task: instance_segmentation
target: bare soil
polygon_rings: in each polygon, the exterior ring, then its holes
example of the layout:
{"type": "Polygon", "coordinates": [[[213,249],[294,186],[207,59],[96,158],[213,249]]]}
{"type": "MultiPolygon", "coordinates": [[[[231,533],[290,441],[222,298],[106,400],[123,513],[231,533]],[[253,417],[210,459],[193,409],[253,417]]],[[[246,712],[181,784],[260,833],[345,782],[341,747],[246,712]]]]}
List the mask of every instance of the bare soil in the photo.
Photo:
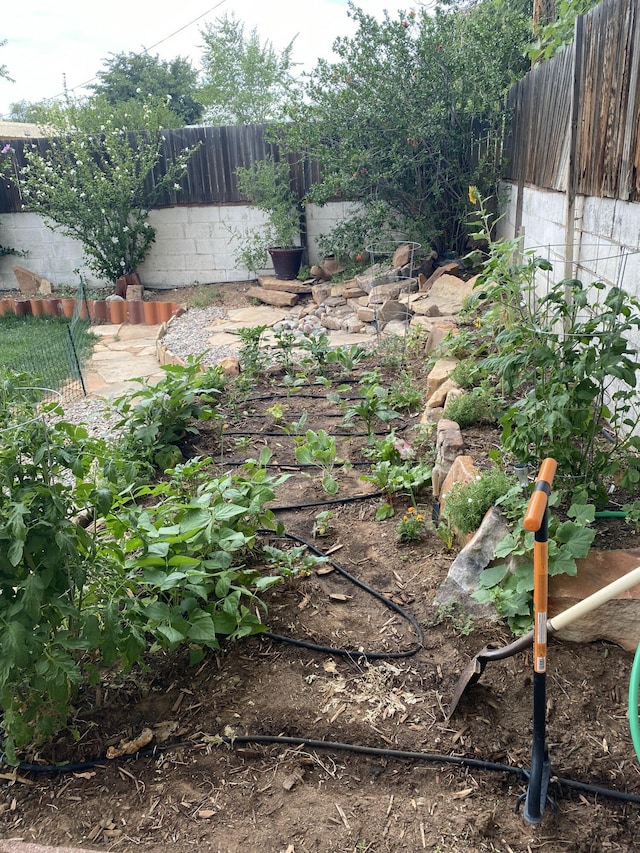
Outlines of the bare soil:
{"type": "MultiPolygon", "coordinates": [[[[457,678],[470,658],[488,643],[501,645],[512,639],[502,622],[471,621],[458,612],[441,613],[432,600],[455,555],[430,529],[419,542],[399,544],[395,519],[376,523],[373,485],[360,480],[361,467],[338,471],[339,497],[366,496],[331,506],[333,530],[326,536],[313,539],[314,516],[326,506],[300,507],[324,499],[317,470],[293,471],[292,441],[264,413],[276,401],[285,408],[287,422],[306,410],[310,428],[342,433],[321,388],[304,388],[316,398],[288,396],[276,378],[253,392],[253,400],[226,413],[223,439],[215,425],[206,423],[191,452],[212,454],[224,470],[270,446],[281,469],[291,474],[275,501],[287,532],[311,542],[339,565],[276,588],[267,598],[271,631],[321,646],[383,653],[416,652],[410,656],[374,660],[315,651],[264,637],[251,638],[208,655],[198,667],[190,668],[185,654],[150,656],[147,667],[126,675],[113,671],[104,674],[103,684],[79,698],[76,723],[78,742],[65,732],[30,761],[59,767],[59,773],[4,772],[0,797],[0,838],[108,850],[303,853],[407,851],[635,851],[640,827],[640,807],[558,784],[557,776],[640,795],[640,778],[626,719],[626,698],[632,655],[611,644],[550,643],[547,685],[547,738],[552,764],[551,798],[540,826],[529,825],[515,808],[527,785],[520,774],[447,763],[441,756],[456,756],[528,769],[532,735],[532,663],[530,653],[489,664],[480,682],[466,693],[452,719],[445,716],[457,678]],[[108,747],[138,736],[147,727],[155,731],[150,750],[129,759],[105,760],[108,747]],[[246,742],[241,738],[260,734],[343,743],[344,748],[246,742]],[[417,621],[425,635],[420,649],[415,629],[401,614],[343,576],[340,567],[388,598],[417,621]],[[353,752],[347,745],[425,753],[413,758],[353,752]],[[219,734],[235,739],[233,747],[215,742],[219,734]]],[[[475,430],[466,435],[475,458],[496,441],[496,432],[475,430]]],[[[363,437],[340,438],[340,456],[362,462],[363,437]]],[[[428,493],[419,496],[419,509],[430,515],[432,502],[428,493]]],[[[396,508],[398,515],[409,506],[408,498],[400,498],[396,508]]],[[[397,375],[397,367],[387,365],[387,382],[397,375]]],[[[410,439],[413,420],[406,420],[404,434],[410,439]]]]}

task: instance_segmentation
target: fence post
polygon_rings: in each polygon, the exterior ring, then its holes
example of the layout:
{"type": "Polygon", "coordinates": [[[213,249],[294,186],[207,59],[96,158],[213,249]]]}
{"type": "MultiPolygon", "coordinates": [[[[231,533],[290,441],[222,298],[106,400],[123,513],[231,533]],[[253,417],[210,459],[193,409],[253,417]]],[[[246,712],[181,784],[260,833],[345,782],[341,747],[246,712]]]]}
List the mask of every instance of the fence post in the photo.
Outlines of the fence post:
{"type": "Polygon", "coordinates": [[[84,397],[86,397],[87,393],[81,367],[71,329],[70,323],[66,328],[74,363],[81,385],[84,397]]]}
{"type": "MultiPolygon", "coordinates": [[[[584,23],[583,16],[579,15],[575,19],[574,34],[573,74],[571,100],[569,149],[566,179],[565,239],[565,248],[564,279],[573,279],[575,226],[576,168],[576,158],[578,127],[578,116],[581,103],[581,86],[583,71],[583,45],[584,23]]],[[[565,293],[567,300],[571,298],[570,288],[565,288],[565,293]]]]}

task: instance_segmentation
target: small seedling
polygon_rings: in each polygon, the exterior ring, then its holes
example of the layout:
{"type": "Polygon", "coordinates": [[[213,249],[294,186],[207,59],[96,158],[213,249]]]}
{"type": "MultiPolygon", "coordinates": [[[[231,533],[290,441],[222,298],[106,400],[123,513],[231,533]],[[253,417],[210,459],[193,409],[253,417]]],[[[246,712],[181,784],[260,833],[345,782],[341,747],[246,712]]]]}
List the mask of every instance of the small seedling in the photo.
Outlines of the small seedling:
{"type": "Polygon", "coordinates": [[[329,510],[319,511],[315,516],[312,530],[312,534],[314,538],[327,536],[333,529],[332,521],[333,513],[329,510]]]}

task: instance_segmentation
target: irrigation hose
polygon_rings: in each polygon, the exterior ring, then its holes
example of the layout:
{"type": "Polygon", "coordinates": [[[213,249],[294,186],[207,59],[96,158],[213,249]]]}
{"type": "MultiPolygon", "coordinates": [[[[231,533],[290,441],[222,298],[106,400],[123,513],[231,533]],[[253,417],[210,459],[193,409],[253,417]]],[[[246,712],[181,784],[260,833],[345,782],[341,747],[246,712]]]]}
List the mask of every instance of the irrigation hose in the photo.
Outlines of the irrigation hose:
{"type": "Polygon", "coordinates": [[[281,635],[268,631],[263,632],[257,636],[322,653],[356,659],[378,660],[401,659],[413,656],[423,647],[423,633],[415,618],[392,600],[363,581],[354,576],[336,562],[327,558],[325,554],[310,543],[294,534],[288,533],[277,534],[273,530],[261,529],[258,534],[284,538],[302,545],[317,556],[326,558],[328,562],[341,576],[379,601],[411,625],[417,636],[417,645],[405,651],[399,652],[372,652],[361,649],[346,649],[321,645],[281,635]]]}
{"type": "MultiPolygon", "coordinates": [[[[349,752],[373,757],[454,765],[477,770],[486,770],[514,775],[524,782],[528,779],[529,773],[525,769],[481,759],[476,759],[460,756],[372,747],[356,744],[318,740],[308,738],[265,735],[239,735],[232,738],[221,735],[218,742],[232,748],[237,745],[278,745],[290,747],[300,747],[337,752],[349,752]]],[[[182,741],[162,747],[149,747],[132,754],[113,759],[102,758],[60,765],[44,765],[22,762],[16,767],[5,765],[10,771],[30,772],[34,774],[62,774],[78,772],[104,766],[119,760],[135,760],[139,758],[150,757],[179,749],[199,747],[198,742],[182,741]]],[[[566,788],[624,802],[640,804],[640,796],[562,777],[554,776],[552,781],[561,789],[566,788]]]]}
{"type": "Polygon", "coordinates": [[[636,651],[631,671],[628,699],[628,713],[630,730],[635,753],[640,763],[640,728],[638,716],[638,705],[640,682],[640,643],[636,651]]]}

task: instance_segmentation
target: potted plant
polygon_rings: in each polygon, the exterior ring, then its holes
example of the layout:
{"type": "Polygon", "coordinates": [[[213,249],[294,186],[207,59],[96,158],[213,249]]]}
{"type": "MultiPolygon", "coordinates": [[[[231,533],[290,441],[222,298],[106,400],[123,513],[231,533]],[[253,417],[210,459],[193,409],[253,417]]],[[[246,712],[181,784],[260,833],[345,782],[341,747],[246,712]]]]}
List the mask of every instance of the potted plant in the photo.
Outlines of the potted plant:
{"type": "Polygon", "coordinates": [[[269,254],[272,260],[276,278],[288,280],[295,279],[299,271],[304,250],[300,243],[300,206],[291,188],[288,162],[274,161],[271,156],[247,168],[239,167],[236,171],[240,190],[256,208],[266,214],[266,220],[259,230],[246,232],[239,237],[239,246],[236,256],[237,261],[248,270],[255,272],[266,267],[269,254]]]}

